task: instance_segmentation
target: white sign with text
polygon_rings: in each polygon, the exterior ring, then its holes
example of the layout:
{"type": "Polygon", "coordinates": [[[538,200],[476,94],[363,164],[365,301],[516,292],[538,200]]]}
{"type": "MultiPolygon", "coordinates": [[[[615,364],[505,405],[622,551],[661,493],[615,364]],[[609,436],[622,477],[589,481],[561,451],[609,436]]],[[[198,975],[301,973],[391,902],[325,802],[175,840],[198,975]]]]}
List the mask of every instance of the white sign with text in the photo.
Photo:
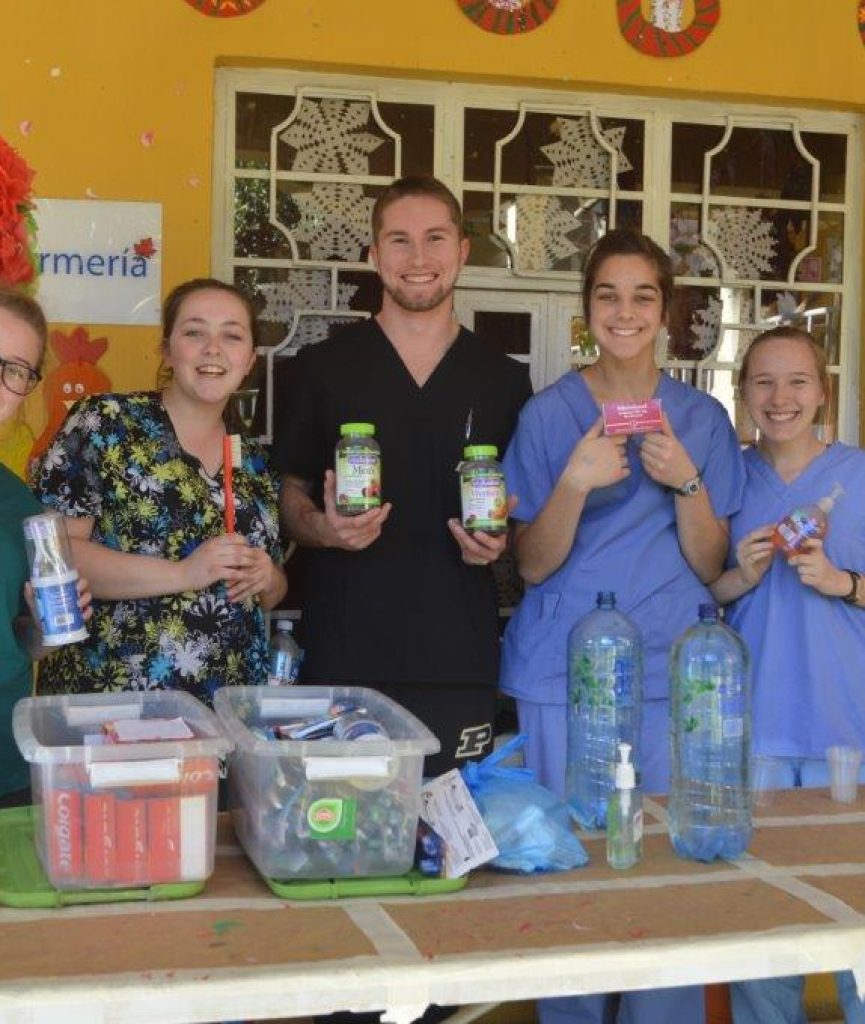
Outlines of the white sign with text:
{"type": "Polygon", "coordinates": [[[160,321],[162,225],[162,205],[157,203],[54,199],[41,198],[36,202],[35,217],[38,229],[37,247],[40,275],[37,295],[49,321],[67,323],[153,325],[160,321]]]}

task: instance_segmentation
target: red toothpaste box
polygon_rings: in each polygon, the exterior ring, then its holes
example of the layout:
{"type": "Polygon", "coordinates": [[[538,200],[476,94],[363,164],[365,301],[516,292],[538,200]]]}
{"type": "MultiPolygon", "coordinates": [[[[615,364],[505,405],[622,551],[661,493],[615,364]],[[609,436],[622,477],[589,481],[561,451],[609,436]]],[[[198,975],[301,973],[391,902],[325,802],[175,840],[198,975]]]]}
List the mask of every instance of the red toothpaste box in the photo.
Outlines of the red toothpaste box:
{"type": "Polygon", "coordinates": [[[85,871],[88,882],[97,887],[114,883],[116,876],[116,823],[115,798],[111,793],[97,792],[88,792],[83,795],[84,813],[84,851],[85,871]]]}
{"type": "Polygon", "coordinates": [[[78,883],[83,874],[83,846],[81,813],[82,793],[76,789],[52,788],[44,791],[45,841],[48,874],[54,885],[59,887],[64,883],[78,883]]]}
{"type": "Polygon", "coordinates": [[[208,817],[206,797],[196,796],[150,798],[147,802],[148,812],[148,834],[150,878],[152,883],[202,880],[208,873],[207,840],[206,826],[208,817]]]}
{"type": "Polygon", "coordinates": [[[603,402],[602,409],[605,435],[612,435],[657,432],[661,432],[663,424],[660,399],[649,399],[645,401],[633,402],[603,402]]]}
{"type": "Polygon", "coordinates": [[[147,839],[147,801],[137,798],[125,798],[116,800],[116,882],[121,885],[136,886],[146,884],[149,880],[149,855],[147,839]]]}

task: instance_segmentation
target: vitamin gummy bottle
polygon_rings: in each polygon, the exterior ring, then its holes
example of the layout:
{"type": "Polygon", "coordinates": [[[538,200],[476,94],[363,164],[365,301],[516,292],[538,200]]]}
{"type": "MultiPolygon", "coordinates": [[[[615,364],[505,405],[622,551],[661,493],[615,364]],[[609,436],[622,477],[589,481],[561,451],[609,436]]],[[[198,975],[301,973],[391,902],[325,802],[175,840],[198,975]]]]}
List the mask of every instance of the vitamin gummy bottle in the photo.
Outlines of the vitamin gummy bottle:
{"type": "Polygon", "coordinates": [[[337,514],[347,516],[358,515],[381,506],[381,463],[380,448],[374,437],[375,429],[372,423],[345,423],[340,428],[341,437],[335,448],[336,503],[337,514]]]}
{"type": "Polygon", "coordinates": [[[773,536],[773,543],[788,557],[796,553],[807,540],[814,538],[822,539],[828,531],[828,517],[836,501],[844,493],[841,485],[836,483],[830,494],[813,503],[794,509],[777,524],[773,536]]]}
{"type": "Polygon", "coordinates": [[[699,607],[699,621],[683,633],[674,644],[670,655],[672,756],[669,808],[671,840],[676,853],[683,857],[706,862],[716,859],[735,859],[745,852],[752,833],[750,790],[750,704],[749,653],[741,637],[720,621],[717,606],[705,603],[699,607]]]}
{"type": "Polygon", "coordinates": [[[615,769],[620,743],[629,743],[638,774],[643,665],[641,633],[636,625],[615,608],[615,593],[602,591],[597,598],[597,608],[581,619],[572,629],[568,641],[568,694],[567,715],[568,741],[566,795],[581,825],[590,829],[602,829],[606,826],[608,802],[614,791],[615,769]]]}
{"type": "Polygon", "coordinates": [[[464,448],[464,459],[460,467],[462,523],[467,532],[482,531],[494,535],[504,533],[507,529],[508,512],[505,479],[501,464],[497,461],[498,451],[495,445],[472,445],[464,448]]]}

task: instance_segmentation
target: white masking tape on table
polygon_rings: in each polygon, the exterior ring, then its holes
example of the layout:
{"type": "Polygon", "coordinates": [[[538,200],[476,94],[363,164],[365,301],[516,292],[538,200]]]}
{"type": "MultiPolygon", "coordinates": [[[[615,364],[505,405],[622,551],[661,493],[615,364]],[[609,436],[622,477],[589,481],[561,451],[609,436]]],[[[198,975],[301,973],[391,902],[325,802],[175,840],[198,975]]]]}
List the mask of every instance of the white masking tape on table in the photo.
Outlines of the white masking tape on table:
{"type": "Polygon", "coordinates": [[[307,780],[343,779],[362,778],[387,779],[391,777],[391,758],[387,756],[356,756],[352,757],[305,757],[303,761],[307,780]]]}
{"type": "Polygon", "coordinates": [[[175,783],[181,780],[181,758],[164,758],[138,761],[94,761],[88,764],[87,769],[91,785],[97,788],[154,783],[175,783]]]}

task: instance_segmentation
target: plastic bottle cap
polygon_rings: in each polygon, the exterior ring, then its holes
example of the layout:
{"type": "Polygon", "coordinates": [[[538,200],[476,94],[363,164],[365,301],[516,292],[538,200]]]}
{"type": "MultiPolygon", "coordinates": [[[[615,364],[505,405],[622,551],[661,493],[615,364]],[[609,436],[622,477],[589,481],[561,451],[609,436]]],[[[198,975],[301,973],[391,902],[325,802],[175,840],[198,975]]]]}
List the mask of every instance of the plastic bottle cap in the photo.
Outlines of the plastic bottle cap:
{"type": "Polygon", "coordinates": [[[375,428],[373,424],[360,422],[354,422],[350,423],[341,424],[340,431],[341,436],[353,435],[358,436],[372,436],[375,432],[375,428]]]}
{"type": "Polygon", "coordinates": [[[615,788],[619,790],[626,790],[635,788],[635,769],[633,764],[630,760],[631,750],[631,745],[627,743],[620,743],[618,746],[620,760],[616,762],[615,769],[615,788]]]}
{"type": "Polygon", "coordinates": [[[478,458],[497,458],[498,454],[497,446],[493,445],[471,445],[465,447],[463,453],[465,459],[478,458]]]}
{"type": "Polygon", "coordinates": [[[616,597],[615,592],[607,591],[597,592],[596,604],[599,607],[616,608],[616,597]]]}
{"type": "Polygon", "coordinates": [[[276,621],[275,627],[277,632],[293,632],[293,621],[289,619],[280,619],[276,621]]]}

